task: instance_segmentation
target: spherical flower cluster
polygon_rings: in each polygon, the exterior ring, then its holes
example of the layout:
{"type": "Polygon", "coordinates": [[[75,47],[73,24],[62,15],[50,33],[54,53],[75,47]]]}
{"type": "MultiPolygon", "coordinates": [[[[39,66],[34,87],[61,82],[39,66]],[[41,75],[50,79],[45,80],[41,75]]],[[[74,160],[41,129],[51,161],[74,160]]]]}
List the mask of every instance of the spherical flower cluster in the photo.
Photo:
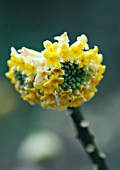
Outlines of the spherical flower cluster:
{"type": "Polygon", "coordinates": [[[8,62],[9,70],[6,75],[11,81],[15,86],[16,90],[20,93],[22,98],[27,101],[31,104],[35,104],[35,103],[39,104],[43,107],[48,108],[57,108],[62,110],[68,107],[76,107],[80,106],[83,102],[87,101],[92,98],[97,90],[96,87],[99,83],[103,77],[102,73],[103,74],[105,70],[105,65],[104,67],[101,63],[104,57],[100,54],[98,54],[98,48],[96,45],[93,49],[89,49],[87,37],[83,35],[77,37],[77,41],[71,45],[69,45],[69,39],[66,32],[59,36],[54,38],[57,42],[52,43],[47,40],[43,43],[44,49],[41,53],[24,47],[20,50],[16,51],[12,46],[11,51],[11,58],[8,62]]]}

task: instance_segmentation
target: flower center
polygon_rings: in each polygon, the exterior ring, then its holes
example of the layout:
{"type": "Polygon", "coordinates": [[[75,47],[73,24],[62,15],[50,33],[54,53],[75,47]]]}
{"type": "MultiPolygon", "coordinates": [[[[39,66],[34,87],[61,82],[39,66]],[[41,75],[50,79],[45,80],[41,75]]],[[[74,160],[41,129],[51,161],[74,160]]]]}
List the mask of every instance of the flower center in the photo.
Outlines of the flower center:
{"type": "Polygon", "coordinates": [[[60,77],[63,77],[64,79],[64,81],[61,85],[60,83],[61,88],[65,90],[74,89],[78,89],[81,85],[86,86],[86,85],[89,80],[91,76],[90,74],[89,76],[87,71],[84,71],[84,67],[82,68],[80,68],[78,64],[67,62],[61,64],[62,66],[62,70],[64,71],[64,75],[60,77]]]}

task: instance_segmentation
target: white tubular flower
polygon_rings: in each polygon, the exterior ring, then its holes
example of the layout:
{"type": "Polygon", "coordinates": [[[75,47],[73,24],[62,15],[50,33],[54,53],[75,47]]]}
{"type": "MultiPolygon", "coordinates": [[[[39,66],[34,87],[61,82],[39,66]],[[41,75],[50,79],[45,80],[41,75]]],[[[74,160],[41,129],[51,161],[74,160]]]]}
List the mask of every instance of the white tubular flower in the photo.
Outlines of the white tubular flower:
{"type": "Polygon", "coordinates": [[[77,41],[82,42],[84,45],[85,50],[88,50],[89,48],[87,41],[88,43],[88,41],[87,37],[83,34],[82,35],[77,37],[77,41]]]}
{"type": "Polygon", "coordinates": [[[20,56],[25,56],[28,57],[26,56],[37,57],[41,57],[43,55],[41,53],[34,50],[29,49],[25,47],[21,47],[23,48],[17,51],[20,53],[20,56]]]}
{"type": "Polygon", "coordinates": [[[38,84],[42,82],[43,80],[47,80],[49,75],[50,75],[50,71],[48,71],[44,69],[43,70],[39,69],[37,70],[37,74],[35,78],[34,84],[38,84]]]}
{"type": "Polygon", "coordinates": [[[59,44],[67,43],[68,44],[69,43],[69,39],[67,35],[67,32],[64,32],[61,36],[57,36],[53,38],[58,41],[59,44]]]}
{"type": "Polygon", "coordinates": [[[17,52],[15,48],[13,47],[11,47],[11,56],[17,56],[15,57],[20,58],[20,54],[18,53],[17,52]]]}
{"type": "Polygon", "coordinates": [[[44,61],[45,63],[45,60],[42,54],[43,53],[38,52],[34,50],[29,49],[24,47],[21,48],[23,49],[18,50],[20,57],[23,57],[25,61],[33,64],[37,66],[38,66],[44,61]]]}

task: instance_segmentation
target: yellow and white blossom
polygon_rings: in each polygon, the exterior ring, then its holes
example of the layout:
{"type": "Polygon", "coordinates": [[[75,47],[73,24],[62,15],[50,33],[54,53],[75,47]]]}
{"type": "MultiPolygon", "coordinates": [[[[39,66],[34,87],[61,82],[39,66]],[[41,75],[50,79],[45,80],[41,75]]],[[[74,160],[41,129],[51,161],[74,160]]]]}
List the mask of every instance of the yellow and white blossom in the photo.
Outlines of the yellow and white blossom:
{"type": "Polygon", "coordinates": [[[77,37],[77,41],[79,41],[83,43],[84,45],[85,50],[88,50],[89,49],[88,42],[87,44],[88,40],[87,38],[83,33],[82,35],[77,37]]]}
{"type": "Polygon", "coordinates": [[[89,49],[88,41],[87,37],[83,34],[77,37],[77,41],[71,45],[69,43],[69,39],[66,32],[59,36],[53,38],[58,41],[53,43],[47,40],[43,43],[44,49],[43,51],[39,52],[24,47],[20,50],[16,51],[12,46],[11,51],[11,58],[8,62],[9,70],[6,75],[11,81],[15,86],[16,90],[20,93],[22,98],[27,101],[31,104],[35,104],[36,103],[46,108],[53,108],[64,109],[68,107],[79,107],[82,103],[87,101],[91,99],[97,91],[96,87],[99,83],[103,76],[106,67],[101,64],[103,58],[102,54],[98,54],[98,48],[96,45],[93,49],[89,49]]]}
{"type": "Polygon", "coordinates": [[[67,32],[64,32],[61,36],[57,36],[53,38],[58,41],[58,43],[62,45],[64,43],[68,44],[69,43],[69,39],[67,35],[67,32]]]}

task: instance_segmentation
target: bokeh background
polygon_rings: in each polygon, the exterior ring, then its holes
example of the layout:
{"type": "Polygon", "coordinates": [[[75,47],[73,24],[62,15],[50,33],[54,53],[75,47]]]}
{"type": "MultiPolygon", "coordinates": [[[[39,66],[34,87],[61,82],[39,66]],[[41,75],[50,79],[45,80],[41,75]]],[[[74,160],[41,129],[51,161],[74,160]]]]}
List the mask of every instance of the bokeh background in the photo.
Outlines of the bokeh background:
{"type": "Polygon", "coordinates": [[[119,42],[120,36],[120,0],[113,0],[54,0],[48,1],[46,0],[0,0],[0,169],[3,170],[77,170],[92,170],[92,165],[81,146],[75,138],[75,132],[72,122],[68,116],[66,111],[62,112],[55,110],[45,110],[38,106],[31,106],[27,103],[23,101],[14,89],[9,80],[5,79],[5,73],[8,69],[6,63],[9,58],[10,48],[12,45],[18,49],[24,46],[37,50],[43,49],[42,42],[47,39],[53,41],[53,37],[67,31],[72,43],[77,36],[83,33],[87,35],[89,39],[90,47],[98,45],[100,49],[100,53],[104,54],[104,64],[107,65],[105,76],[98,88],[100,90],[91,101],[82,105],[82,109],[86,117],[90,122],[92,131],[96,134],[96,140],[99,146],[107,155],[107,161],[111,170],[120,170],[120,89],[120,58],[119,54],[120,46],[119,42]],[[37,147],[36,152],[39,155],[34,158],[34,152],[37,147]],[[34,163],[39,156],[39,164],[34,163]],[[43,150],[39,152],[39,147],[43,148],[43,150]]]}

